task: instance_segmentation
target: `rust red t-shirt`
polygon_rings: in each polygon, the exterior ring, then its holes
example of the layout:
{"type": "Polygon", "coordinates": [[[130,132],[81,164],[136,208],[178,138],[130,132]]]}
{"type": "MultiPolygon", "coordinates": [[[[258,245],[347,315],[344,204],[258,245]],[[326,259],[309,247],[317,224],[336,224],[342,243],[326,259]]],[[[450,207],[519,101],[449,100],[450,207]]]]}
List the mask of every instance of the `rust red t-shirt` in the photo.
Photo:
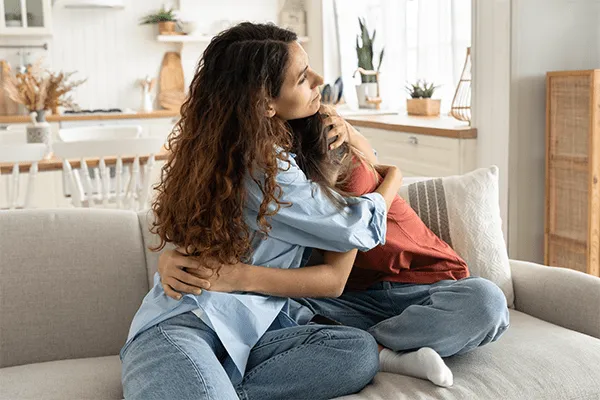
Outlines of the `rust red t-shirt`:
{"type": "MultiPolygon", "coordinates": [[[[430,284],[443,280],[458,280],[469,276],[467,264],[456,252],[429,229],[405,200],[397,194],[387,215],[387,225],[386,244],[378,246],[366,252],[358,252],[355,264],[346,285],[346,290],[363,290],[375,283],[383,281],[422,284],[430,284]]],[[[363,162],[358,161],[344,190],[356,195],[374,192],[382,179],[379,175],[374,174],[370,168],[363,162]]]]}

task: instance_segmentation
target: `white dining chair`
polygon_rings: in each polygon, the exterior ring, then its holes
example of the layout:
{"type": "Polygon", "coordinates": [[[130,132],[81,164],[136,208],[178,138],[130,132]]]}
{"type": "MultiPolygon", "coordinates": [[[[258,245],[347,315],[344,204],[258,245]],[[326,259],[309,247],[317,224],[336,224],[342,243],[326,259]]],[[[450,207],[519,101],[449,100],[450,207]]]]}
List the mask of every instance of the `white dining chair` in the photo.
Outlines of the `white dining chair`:
{"type": "Polygon", "coordinates": [[[97,140],[122,139],[129,138],[137,138],[141,137],[142,131],[142,127],[138,125],[105,125],[101,126],[89,126],[69,128],[59,129],[58,133],[58,137],[61,141],[66,142],[97,140]]]}
{"type": "Polygon", "coordinates": [[[31,207],[31,201],[34,189],[34,184],[38,171],[38,162],[43,159],[46,151],[46,146],[43,144],[28,144],[0,144],[0,163],[13,163],[11,176],[6,176],[6,202],[8,209],[25,208],[31,207]],[[31,166],[28,173],[28,179],[27,186],[24,191],[24,201],[19,204],[20,194],[20,172],[19,163],[30,162],[31,166]]]}
{"type": "Polygon", "coordinates": [[[27,144],[26,135],[26,131],[24,130],[21,131],[17,130],[0,130],[0,145],[17,144],[27,144]]]}
{"type": "MultiPolygon", "coordinates": [[[[58,134],[58,140],[66,142],[118,139],[139,138],[142,134],[142,127],[139,125],[114,125],[91,126],[87,126],[59,129],[58,134]]],[[[98,177],[100,168],[96,167],[90,169],[89,173],[92,185],[97,188],[99,182],[98,177]]],[[[63,182],[65,185],[63,193],[66,198],[71,194],[66,184],[67,178],[63,172],[63,182]]],[[[114,178],[116,174],[115,166],[109,168],[110,177],[114,178]]]]}
{"type": "Polygon", "coordinates": [[[63,160],[63,169],[72,199],[73,205],[77,207],[113,207],[137,210],[146,208],[149,202],[152,171],[155,163],[154,155],[160,151],[164,143],[163,138],[128,138],[124,139],[98,140],[54,143],[54,155],[63,160]],[[116,171],[114,192],[110,187],[111,183],[109,169],[106,164],[106,158],[116,158],[116,171]],[[87,160],[91,158],[99,159],[97,179],[94,185],[90,176],[87,160]],[[134,159],[129,168],[125,168],[123,160],[126,156],[134,159]],[[79,169],[73,168],[69,160],[81,160],[79,169]],[[141,168],[139,159],[143,156],[149,156],[145,165],[141,168]]]}

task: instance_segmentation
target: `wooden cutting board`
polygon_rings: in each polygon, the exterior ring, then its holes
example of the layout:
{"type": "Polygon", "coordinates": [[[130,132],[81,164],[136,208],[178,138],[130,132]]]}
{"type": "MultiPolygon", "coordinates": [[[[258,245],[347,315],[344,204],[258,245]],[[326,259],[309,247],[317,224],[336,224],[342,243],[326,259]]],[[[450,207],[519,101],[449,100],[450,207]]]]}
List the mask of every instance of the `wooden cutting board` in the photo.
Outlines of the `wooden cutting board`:
{"type": "Polygon", "coordinates": [[[10,99],[4,88],[4,82],[6,78],[11,72],[9,64],[4,60],[0,60],[0,115],[15,115],[19,114],[19,104],[10,99]]]}
{"type": "Polygon", "coordinates": [[[167,109],[179,111],[182,104],[185,99],[185,86],[183,69],[180,54],[176,52],[166,52],[163,58],[159,78],[159,93],[158,98],[160,106],[167,109]]]}

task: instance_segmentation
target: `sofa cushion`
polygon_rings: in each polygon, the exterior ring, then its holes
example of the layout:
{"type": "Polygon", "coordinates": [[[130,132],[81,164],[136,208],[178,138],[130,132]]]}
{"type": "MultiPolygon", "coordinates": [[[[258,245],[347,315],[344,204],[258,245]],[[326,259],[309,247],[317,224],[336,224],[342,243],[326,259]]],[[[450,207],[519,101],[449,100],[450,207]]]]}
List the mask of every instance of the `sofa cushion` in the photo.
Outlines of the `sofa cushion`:
{"type": "Polygon", "coordinates": [[[479,276],[494,282],[504,293],[509,307],[513,307],[514,297],[508,254],[502,230],[502,222],[500,214],[498,180],[498,168],[494,166],[489,168],[482,168],[460,176],[453,176],[414,182],[414,180],[401,188],[399,193],[411,206],[427,226],[439,237],[447,243],[466,261],[473,276],[479,276]]]}
{"type": "Polygon", "coordinates": [[[0,367],[66,359],[106,356],[118,353],[125,342],[131,321],[148,289],[143,243],[137,216],[134,211],[74,209],[0,211],[0,367]]]}
{"type": "Polygon", "coordinates": [[[158,252],[149,249],[157,247],[160,243],[160,239],[158,235],[154,234],[150,231],[154,217],[152,210],[142,210],[137,213],[144,243],[144,248],[147,267],[147,274],[148,284],[151,289],[154,285],[154,275],[158,270],[158,258],[161,252],[167,249],[174,249],[177,247],[170,243],[166,243],[164,249],[158,252]]]}
{"type": "Polygon", "coordinates": [[[0,399],[23,400],[73,400],[78,399],[95,400],[122,399],[121,372],[121,363],[117,355],[102,357],[55,361],[25,365],[0,369],[0,399]]]}
{"type": "MultiPolygon", "coordinates": [[[[467,399],[506,400],[516,399],[581,400],[597,400],[600,396],[600,340],[537,319],[511,309],[511,326],[499,341],[477,349],[464,355],[447,358],[446,362],[454,373],[454,386],[447,389],[437,387],[427,381],[393,374],[379,373],[372,384],[366,387],[361,393],[340,398],[347,400],[376,400],[467,399]]],[[[103,400],[122,399],[119,356],[69,360],[0,369],[0,399],[64,400],[69,399],[103,400]]]]}
{"type": "Polygon", "coordinates": [[[510,310],[511,326],[498,341],[474,350],[466,354],[445,359],[454,375],[454,386],[448,389],[437,387],[427,381],[403,376],[384,373],[378,374],[373,383],[358,394],[339,398],[346,400],[384,400],[469,399],[503,400],[518,399],[576,400],[596,400],[600,398],[600,340],[592,337],[551,324],[515,310],[510,310]]]}

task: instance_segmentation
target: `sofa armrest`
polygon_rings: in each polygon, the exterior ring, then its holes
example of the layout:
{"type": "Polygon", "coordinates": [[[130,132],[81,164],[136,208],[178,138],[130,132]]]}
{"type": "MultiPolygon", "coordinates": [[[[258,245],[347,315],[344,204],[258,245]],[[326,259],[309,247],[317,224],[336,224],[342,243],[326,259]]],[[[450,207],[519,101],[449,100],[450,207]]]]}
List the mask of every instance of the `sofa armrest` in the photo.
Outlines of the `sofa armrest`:
{"type": "Polygon", "coordinates": [[[600,278],[569,269],[545,266],[529,262],[510,260],[515,297],[515,308],[520,311],[551,323],[595,337],[600,339],[600,278]]]}

